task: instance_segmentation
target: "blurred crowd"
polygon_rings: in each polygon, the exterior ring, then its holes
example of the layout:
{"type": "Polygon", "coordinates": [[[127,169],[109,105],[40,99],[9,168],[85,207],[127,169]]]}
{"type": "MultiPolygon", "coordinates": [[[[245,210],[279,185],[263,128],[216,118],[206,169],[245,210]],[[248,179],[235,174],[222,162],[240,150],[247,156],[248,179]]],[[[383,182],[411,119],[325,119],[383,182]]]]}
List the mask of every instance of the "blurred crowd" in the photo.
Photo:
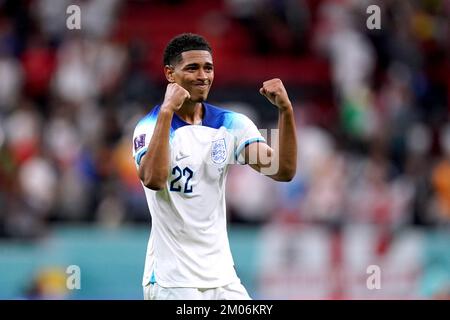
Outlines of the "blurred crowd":
{"type": "MultiPolygon", "coordinates": [[[[228,180],[228,204],[231,222],[260,223],[279,221],[295,223],[316,222],[337,226],[347,223],[367,223],[384,225],[391,229],[409,225],[443,226],[450,222],[450,34],[449,26],[450,2],[445,0],[383,1],[223,0],[223,16],[242,25],[253,37],[247,38],[255,56],[296,57],[320,56],[327,60],[331,70],[329,107],[334,115],[324,122],[314,99],[293,99],[297,119],[299,151],[297,175],[291,183],[275,183],[244,166],[232,166],[228,180]],[[368,4],[377,4],[381,10],[381,29],[369,30],[366,26],[368,4]]],[[[0,237],[31,238],[44,236],[53,222],[90,222],[112,227],[131,222],[148,224],[150,217],[142,188],[137,177],[131,153],[132,133],[137,121],[162,99],[164,87],[147,69],[146,60],[162,57],[149,57],[144,45],[134,39],[120,42],[115,36],[122,13],[131,2],[135,6],[146,1],[95,0],[73,1],[64,0],[0,1],[0,237]],[[82,29],[74,31],[66,28],[66,8],[75,2],[82,8],[82,29]]],[[[276,128],[276,118],[264,122],[259,106],[243,100],[240,111],[253,115],[260,128],[276,128]]],[[[183,1],[148,1],[176,9],[183,1]]],[[[211,102],[225,106],[231,102],[225,100],[211,102]]],[[[287,84],[295,97],[296,88],[287,84]]]]}
{"type": "MultiPolygon", "coordinates": [[[[292,41],[299,38],[308,39],[307,53],[326,57],[330,65],[335,117],[324,123],[314,101],[296,101],[299,151],[297,174],[293,182],[284,185],[255,183],[264,178],[254,175],[253,179],[238,179],[244,172],[237,174],[234,183],[243,193],[230,194],[232,206],[236,211],[249,206],[248,217],[302,222],[323,222],[333,227],[348,223],[363,223],[378,224],[393,230],[406,225],[436,226],[449,224],[450,218],[450,77],[450,1],[322,1],[318,2],[296,1],[272,1],[298,17],[305,33],[291,37],[292,41]],[[373,3],[380,7],[381,30],[366,28],[366,8],[373,3]],[[254,189],[253,203],[249,204],[248,193],[242,191],[254,189]],[[271,196],[274,192],[278,195],[275,202],[271,196]],[[312,7],[316,8],[312,17],[312,7]]],[[[293,31],[301,29],[290,27],[293,31]]]]}

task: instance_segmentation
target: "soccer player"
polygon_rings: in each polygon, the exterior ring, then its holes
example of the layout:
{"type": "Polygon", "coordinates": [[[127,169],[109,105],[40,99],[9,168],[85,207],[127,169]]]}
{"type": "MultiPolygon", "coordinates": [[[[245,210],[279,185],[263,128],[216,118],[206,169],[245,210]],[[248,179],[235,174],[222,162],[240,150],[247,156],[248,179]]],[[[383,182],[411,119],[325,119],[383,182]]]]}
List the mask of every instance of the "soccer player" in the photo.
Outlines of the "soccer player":
{"type": "MultiPolygon", "coordinates": [[[[191,33],[178,35],[170,41],[164,52],[164,72],[168,83],[163,102],[152,109],[136,126],[133,139],[133,155],[145,193],[152,219],[152,227],[148,244],[143,281],[145,299],[235,299],[242,300],[250,298],[235,271],[226,229],[225,183],[229,165],[233,163],[246,164],[278,181],[289,181],[295,176],[297,148],[293,109],[284,86],[279,79],[266,80],[258,91],[279,109],[279,144],[272,149],[266,142],[252,121],[244,115],[219,108],[206,102],[214,77],[214,65],[210,46],[203,37],[191,33]]],[[[239,70],[235,70],[238,82],[239,70]]]]}

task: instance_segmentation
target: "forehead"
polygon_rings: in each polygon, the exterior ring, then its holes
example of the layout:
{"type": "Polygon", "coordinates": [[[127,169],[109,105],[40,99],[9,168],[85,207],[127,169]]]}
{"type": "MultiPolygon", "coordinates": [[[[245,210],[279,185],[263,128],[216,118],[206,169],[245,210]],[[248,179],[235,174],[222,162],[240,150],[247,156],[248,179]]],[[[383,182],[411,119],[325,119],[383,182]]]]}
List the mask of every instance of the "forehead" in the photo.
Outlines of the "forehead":
{"type": "Polygon", "coordinates": [[[212,58],[212,56],[210,52],[205,50],[192,50],[188,51],[182,52],[181,56],[182,60],[180,62],[181,65],[193,64],[194,63],[198,64],[213,63],[212,58]]]}

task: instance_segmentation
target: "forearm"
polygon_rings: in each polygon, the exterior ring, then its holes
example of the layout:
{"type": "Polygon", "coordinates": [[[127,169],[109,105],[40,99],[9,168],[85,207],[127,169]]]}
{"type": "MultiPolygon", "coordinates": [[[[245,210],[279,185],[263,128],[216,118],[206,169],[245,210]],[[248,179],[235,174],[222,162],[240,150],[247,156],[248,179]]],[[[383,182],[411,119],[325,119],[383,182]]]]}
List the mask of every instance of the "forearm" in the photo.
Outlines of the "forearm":
{"type": "Polygon", "coordinates": [[[270,158],[270,166],[265,166],[260,158],[265,155],[258,151],[258,165],[252,165],[255,169],[259,169],[261,173],[263,173],[278,181],[290,181],[296,174],[297,152],[296,129],[292,105],[290,101],[286,90],[280,79],[275,78],[264,82],[262,87],[259,92],[266,97],[269,101],[279,109],[278,134],[277,141],[272,141],[272,148],[266,147],[263,149],[268,151],[270,158]]]}
{"type": "Polygon", "coordinates": [[[150,142],[148,147],[148,151],[141,161],[139,169],[139,174],[140,178],[146,187],[155,190],[163,189],[167,180],[169,171],[169,138],[171,123],[173,115],[173,111],[162,108],[158,115],[157,122],[150,142]]]}
{"type": "Polygon", "coordinates": [[[288,108],[279,110],[278,129],[279,129],[278,142],[274,144],[274,157],[277,157],[279,168],[278,173],[273,178],[277,180],[286,181],[290,181],[295,176],[297,161],[297,149],[296,128],[292,106],[288,108]]]}

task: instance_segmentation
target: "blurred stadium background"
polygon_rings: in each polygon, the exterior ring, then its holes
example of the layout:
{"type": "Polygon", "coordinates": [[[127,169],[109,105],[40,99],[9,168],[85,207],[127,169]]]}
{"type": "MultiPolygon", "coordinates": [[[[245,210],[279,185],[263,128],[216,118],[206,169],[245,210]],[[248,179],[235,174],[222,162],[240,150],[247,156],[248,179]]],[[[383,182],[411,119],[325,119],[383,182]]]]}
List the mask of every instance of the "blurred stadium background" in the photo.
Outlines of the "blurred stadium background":
{"type": "Polygon", "coordinates": [[[258,93],[261,82],[275,76],[283,79],[293,101],[297,118],[299,149],[298,173],[291,183],[274,183],[245,167],[233,166],[228,179],[228,200],[230,239],[238,273],[254,299],[428,299],[450,298],[450,34],[449,30],[450,0],[374,1],[332,0],[198,0],[188,1],[54,0],[14,1],[0,0],[0,299],[142,299],[141,278],[151,220],[131,156],[132,131],[138,119],[163,98],[165,86],[162,70],[162,50],[169,39],[182,31],[202,34],[212,43],[217,74],[209,101],[247,114],[262,128],[275,128],[277,113],[258,93]],[[381,30],[366,29],[366,8],[373,3],[381,7],[381,30]],[[66,269],[70,264],[81,267],[81,290],[66,290],[66,269]],[[73,3],[81,6],[81,30],[66,29],[67,7],[73,3]],[[369,290],[366,286],[368,265],[378,265],[381,270],[381,290],[369,290]]]}

